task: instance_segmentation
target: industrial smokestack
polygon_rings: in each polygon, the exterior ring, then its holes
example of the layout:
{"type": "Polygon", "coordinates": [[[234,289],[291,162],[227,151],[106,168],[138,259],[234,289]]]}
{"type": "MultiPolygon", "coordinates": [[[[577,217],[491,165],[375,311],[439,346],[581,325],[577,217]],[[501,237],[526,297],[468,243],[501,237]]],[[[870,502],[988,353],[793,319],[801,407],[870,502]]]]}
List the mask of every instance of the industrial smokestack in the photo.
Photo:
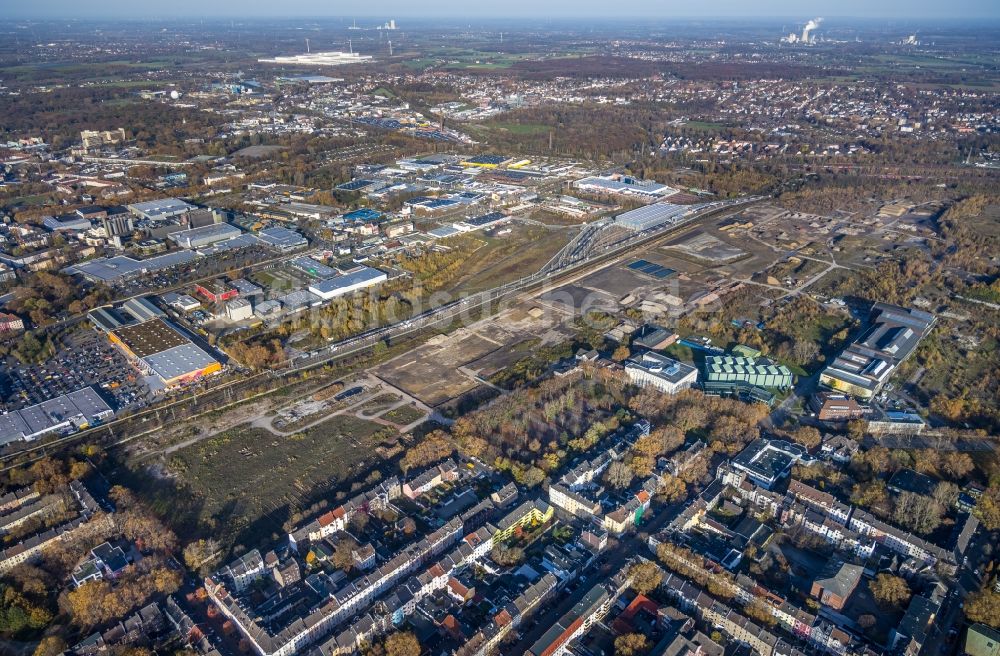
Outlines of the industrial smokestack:
{"type": "Polygon", "coordinates": [[[809,21],[805,26],[802,33],[801,41],[804,43],[810,43],[810,33],[814,30],[818,28],[823,18],[817,18],[809,21]]]}

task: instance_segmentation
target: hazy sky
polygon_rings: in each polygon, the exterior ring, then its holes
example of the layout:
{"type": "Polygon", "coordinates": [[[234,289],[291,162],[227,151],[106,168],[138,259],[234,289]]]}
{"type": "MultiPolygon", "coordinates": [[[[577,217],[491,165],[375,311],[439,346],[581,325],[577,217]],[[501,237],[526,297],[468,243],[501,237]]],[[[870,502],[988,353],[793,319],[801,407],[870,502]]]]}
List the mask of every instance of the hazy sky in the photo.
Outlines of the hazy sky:
{"type": "Polygon", "coordinates": [[[461,18],[468,17],[610,17],[659,19],[701,17],[780,17],[839,16],[897,18],[903,21],[922,18],[1000,18],[1000,0],[632,0],[617,2],[609,0],[216,0],[0,0],[0,17],[36,18],[87,17],[159,18],[172,16],[195,17],[224,16],[229,17],[300,16],[445,17],[461,18]]]}

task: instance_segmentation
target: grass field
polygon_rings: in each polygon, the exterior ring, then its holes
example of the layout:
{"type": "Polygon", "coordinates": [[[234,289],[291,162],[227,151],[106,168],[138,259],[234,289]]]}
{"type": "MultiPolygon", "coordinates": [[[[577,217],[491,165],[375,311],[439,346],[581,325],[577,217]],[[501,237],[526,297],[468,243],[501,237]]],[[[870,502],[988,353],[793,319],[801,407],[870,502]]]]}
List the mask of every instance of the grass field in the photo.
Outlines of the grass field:
{"type": "Polygon", "coordinates": [[[405,426],[424,417],[426,413],[416,408],[412,403],[410,404],[401,406],[390,411],[381,417],[400,426],[405,426]]]}
{"type": "Polygon", "coordinates": [[[313,501],[313,494],[353,479],[373,465],[373,448],[381,441],[380,426],[351,416],[337,416],[312,428],[288,437],[278,437],[265,430],[243,425],[180,450],[171,456],[167,468],[181,494],[175,489],[171,499],[164,489],[154,490],[159,510],[182,536],[205,526],[221,529],[230,541],[253,542],[279,532],[291,509],[304,507],[313,501]]]}

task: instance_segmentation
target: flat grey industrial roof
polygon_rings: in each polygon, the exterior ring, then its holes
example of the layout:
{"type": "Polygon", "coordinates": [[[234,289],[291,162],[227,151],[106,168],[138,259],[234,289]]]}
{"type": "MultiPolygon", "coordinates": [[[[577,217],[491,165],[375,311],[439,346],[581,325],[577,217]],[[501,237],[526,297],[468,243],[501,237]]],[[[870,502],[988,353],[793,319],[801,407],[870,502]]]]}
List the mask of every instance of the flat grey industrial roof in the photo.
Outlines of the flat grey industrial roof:
{"type": "Polygon", "coordinates": [[[329,279],[319,281],[311,285],[310,289],[325,293],[339,289],[353,286],[353,285],[376,280],[387,275],[383,271],[369,267],[361,267],[360,269],[329,279]]]}
{"type": "Polygon", "coordinates": [[[299,233],[293,230],[280,226],[274,226],[258,231],[257,235],[260,240],[269,245],[280,248],[291,248],[308,244],[308,240],[299,233]]]}
{"type": "Polygon", "coordinates": [[[307,290],[296,290],[277,299],[287,311],[294,311],[301,308],[310,306],[322,300],[315,294],[307,290]]]}
{"type": "Polygon", "coordinates": [[[669,203],[656,203],[641,207],[621,214],[615,219],[616,223],[635,229],[640,230],[675,221],[691,210],[691,206],[676,205],[669,203]]]}
{"type": "Polygon", "coordinates": [[[91,423],[102,415],[112,412],[111,408],[92,387],[88,386],[29,407],[0,416],[0,444],[5,444],[47,431],[69,420],[78,419],[91,423]]]}
{"type": "Polygon", "coordinates": [[[88,314],[89,319],[97,328],[106,333],[110,332],[126,324],[114,311],[112,308],[100,307],[90,311],[88,314]]]}
{"type": "Polygon", "coordinates": [[[142,358],[161,379],[168,380],[202,369],[217,361],[209,354],[191,342],[188,342],[142,358]]]}
{"type": "Polygon", "coordinates": [[[260,293],[264,290],[261,287],[242,278],[238,278],[229,281],[229,285],[238,291],[241,296],[248,296],[260,293]]]}
{"type": "Polygon", "coordinates": [[[126,256],[118,256],[93,260],[72,266],[68,270],[96,279],[106,282],[112,282],[145,272],[156,271],[187,263],[195,259],[197,255],[190,251],[178,251],[153,257],[143,260],[139,260],[126,256]]]}
{"type": "Polygon", "coordinates": [[[156,215],[193,210],[195,206],[175,198],[160,199],[132,204],[127,207],[131,210],[146,215],[156,215]]]}
{"type": "Polygon", "coordinates": [[[260,241],[255,234],[244,233],[228,239],[216,242],[214,244],[197,249],[198,255],[207,256],[221,252],[251,247],[259,244],[260,241]]]}
{"type": "Polygon", "coordinates": [[[217,238],[221,239],[234,237],[243,233],[240,229],[227,223],[215,223],[207,225],[188,229],[169,234],[170,239],[178,243],[185,242],[189,244],[196,240],[202,240],[208,238],[217,238]]]}
{"type": "Polygon", "coordinates": [[[427,234],[436,238],[444,238],[452,236],[459,233],[459,230],[451,226],[444,226],[427,231],[427,234]]]}
{"type": "Polygon", "coordinates": [[[141,322],[156,318],[161,318],[166,316],[164,312],[157,307],[145,297],[136,297],[130,299],[123,304],[123,308],[131,315],[141,322]]]}
{"type": "Polygon", "coordinates": [[[302,256],[289,261],[290,265],[308,274],[321,279],[335,276],[340,273],[336,270],[310,257],[302,256]]]}

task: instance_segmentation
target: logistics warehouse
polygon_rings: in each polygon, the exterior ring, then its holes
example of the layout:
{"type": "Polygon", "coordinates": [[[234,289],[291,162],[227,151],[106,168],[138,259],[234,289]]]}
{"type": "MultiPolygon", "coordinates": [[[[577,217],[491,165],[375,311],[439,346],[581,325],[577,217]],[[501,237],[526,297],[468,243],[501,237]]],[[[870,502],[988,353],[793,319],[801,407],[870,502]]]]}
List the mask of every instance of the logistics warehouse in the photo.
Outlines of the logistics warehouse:
{"type": "Polygon", "coordinates": [[[156,318],[139,323],[122,326],[108,332],[108,337],[144,375],[158,378],[166,388],[170,388],[220,372],[222,364],[163,319],[156,318]]]}
{"type": "Polygon", "coordinates": [[[309,286],[309,291],[323,299],[327,300],[354,292],[367,287],[378,284],[387,280],[387,276],[385,272],[374,268],[361,266],[352,271],[330,278],[319,281],[309,286]]]}

